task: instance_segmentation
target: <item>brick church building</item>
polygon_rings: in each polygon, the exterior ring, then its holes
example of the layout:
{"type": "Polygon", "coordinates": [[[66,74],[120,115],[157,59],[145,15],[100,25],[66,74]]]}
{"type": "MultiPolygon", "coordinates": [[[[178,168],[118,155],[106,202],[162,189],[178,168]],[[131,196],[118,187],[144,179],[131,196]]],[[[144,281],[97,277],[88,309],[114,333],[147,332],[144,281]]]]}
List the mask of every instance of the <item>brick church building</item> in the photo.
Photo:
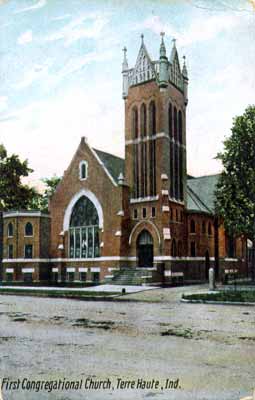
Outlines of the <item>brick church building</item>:
{"type": "Polygon", "coordinates": [[[245,272],[246,241],[228,237],[222,224],[214,214],[214,190],[218,179],[217,175],[194,178],[187,175],[186,160],[186,110],[188,103],[188,76],[185,60],[181,69],[175,40],[169,58],[162,35],[159,59],[155,61],[151,59],[144,43],[143,37],[135,66],[129,69],[125,48],[122,68],[125,115],[125,160],[91,147],[84,136],[50,202],[48,215],[38,211],[12,211],[4,213],[3,258],[3,281],[66,282],[96,282],[120,278],[127,270],[146,282],[167,283],[178,277],[183,277],[185,281],[203,281],[207,279],[209,267],[214,266],[218,277],[227,269],[245,272]]]}

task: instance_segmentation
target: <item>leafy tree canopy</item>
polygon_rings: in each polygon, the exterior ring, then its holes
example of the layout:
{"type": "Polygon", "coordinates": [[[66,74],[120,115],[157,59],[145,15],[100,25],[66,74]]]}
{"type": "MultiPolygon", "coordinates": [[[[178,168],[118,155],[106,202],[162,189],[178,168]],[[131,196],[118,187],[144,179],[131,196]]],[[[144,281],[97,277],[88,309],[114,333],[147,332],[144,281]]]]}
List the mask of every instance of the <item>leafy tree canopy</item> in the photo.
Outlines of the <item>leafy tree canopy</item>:
{"type": "Polygon", "coordinates": [[[33,207],[33,203],[34,199],[38,196],[36,189],[22,183],[22,178],[27,176],[33,171],[30,167],[29,169],[27,160],[23,161],[20,160],[18,155],[14,154],[10,155],[9,156],[4,146],[0,144],[0,210],[2,211],[14,209],[30,209],[33,207]]]}
{"type": "Polygon", "coordinates": [[[253,241],[255,234],[255,106],[249,106],[245,111],[243,115],[235,117],[233,123],[231,136],[224,141],[224,148],[223,152],[218,154],[217,158],[221,160],[224,168],[216,189],[216,209],[219,215],[223,217],[225,226],[229,234],[236,235],[244,234],[253,241]]]}
{"type": "Polygon", "coordinates": [[[37,207],[43,211],[48,211],[48,207],[50,198],[51,198],[55,191],[57,186],[61,179],[62,178],[55,175],[50,178],[45,178],[42,180],[45,185],[45,188],[44,193],[37,198],[35,198],[35,202],[37,205],[37,207]]]}

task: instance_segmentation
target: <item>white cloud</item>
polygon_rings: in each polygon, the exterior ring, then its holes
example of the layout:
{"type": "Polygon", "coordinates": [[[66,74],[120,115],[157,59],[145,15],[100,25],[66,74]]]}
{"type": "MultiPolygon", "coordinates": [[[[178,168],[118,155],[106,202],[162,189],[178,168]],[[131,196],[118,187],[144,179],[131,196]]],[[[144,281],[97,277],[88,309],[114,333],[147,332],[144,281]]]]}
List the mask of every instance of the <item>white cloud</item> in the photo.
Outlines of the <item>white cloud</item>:
{"type": "Polygon", "coordinates": [[[54,21],[57,21],[66,19],[71,17],[71,14],[65,14],[65,15],[54,17],[50,20],[54,21]]]}
{"type": "MultiPolygon", "coordinates": [[[[238,15],[227,15],[214,15],[207,18],[201,18],[193,20],[189,26],[185,26],[185,30],[181,31],[176,29],[172,24],[163,22],[161,18],[158,16],[149,17],[139,24],[135,25],[132,29],[142,31],[143,29],[147,29],[158,35],[162,32],[165,32],[167,36],[177,39],[180,46],[188,46],[195,43],[209,40],[213,39],[218,35],[224,32],[231,31],[244,22],[238,15]]],[[[243,14],[243,18],[249,18],[251,17],[243,14]]]]}
{"type": "Polygon", "coordinates": [[[32,42],[33,38],[33,35],[31,30],[29,30],[20,35],[17,41],[18,44],[20,45],[24,45],[28,43],[32,42]]]}
{"type": "Polygon", "coordinates": [[[15,11],[15,14],[21,13],[29,11],[31,11],[42,8],[47,5],[47,0],[39,0],[37,3],[31,6],[21,9],[17,11],[15,11]]]}
{"type": "Polygon", "coordinates": [[[8,106],[8,97],[6,96],[0,96],[0,112],[2,112],[6,110],[8,106]]]}
{"type": "Polygon", "coordinates": [[[47,36],[45,40],[47,41],[64,40],[67,47],[74,42],[82,38],[91,38],[98,39],[102,34],[103,28],[108,24],[109,20],[105,14],[105,16],[97,14],[89,14],[77,18],[72,21],[63,28],[47,36]],[[84,26],[85,22],[87,26],[84,26]]]}
{"type": "Polygon", "coordinates": [[[70,59],[70,60],[63,68],[59,70],[59,72],[54,75],[49,76],[48,85],[51,86],[55,86],[63,79],[68,75],[80,70],[85,66],[91,63],[92,62],[99,62],[108,60],[112,58],[112,51],[110,50],[106,50],[101,52],[95,51],[88,53],[83,56],[70,59]]]}
{"type": "Polygon", "coordinates": [[[23,77],[23,79],[17,83],[12,86],[17,90],[23,89],[28,87],[35,82],[43,78],[46,78],[48,74],[49,69],[52,64],[52,60],[48,59],[44,64],[38,64],[34,65],[33,69],[29,71],[27,71],[23,77]]]}
{"type": "Polygon", "coordinates": [[[97,87],[75,88],[69,90],[61,97],[52,98],[31,104],[12,114],[18,118],[1,123],[1,139],[7,149],[18,154],[23,158],[29,160],[29,164],[36,172],[28,179],[36,183],[42,177],[52,176],[53,174],[62,175],[70,162],[82,136],[86,136],[91,146],[120,155],[123,151],[124,129],[123,106],[120,100],[117,106],[113,96],[109,98],[109,93],[112,89],[111,83],[102,80],[97,87]],[[102,134],[102,125],[104,128],[102,134]]]}
{"type": "Polygon", "coordinates": [[[158,35],[162,32],[164,32],[168,36],[177,37],[178,35],[177,31],[176,30],[172,25],[168,23],[164,23],[159,16],[153,16],[146,19],[142,22],[138,24],[137,24],[132,28],[135,30],[144,31],[142,30],[147,29],[158,35]]]}

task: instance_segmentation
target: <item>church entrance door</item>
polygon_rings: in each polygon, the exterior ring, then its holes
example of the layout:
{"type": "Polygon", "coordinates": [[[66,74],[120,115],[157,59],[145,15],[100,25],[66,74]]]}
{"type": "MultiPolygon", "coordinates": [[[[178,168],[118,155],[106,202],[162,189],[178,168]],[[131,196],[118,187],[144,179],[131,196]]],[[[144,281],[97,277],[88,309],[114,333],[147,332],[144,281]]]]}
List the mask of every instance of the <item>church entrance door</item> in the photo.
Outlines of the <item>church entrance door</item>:
{"type": "Polygon", "coordinates": [[[138,237],[137,242],[138,265],[140,267],[148,268],[152,268],[153,266],[153,239],[149,232],[147,230],[143,230],[138,237]]]}

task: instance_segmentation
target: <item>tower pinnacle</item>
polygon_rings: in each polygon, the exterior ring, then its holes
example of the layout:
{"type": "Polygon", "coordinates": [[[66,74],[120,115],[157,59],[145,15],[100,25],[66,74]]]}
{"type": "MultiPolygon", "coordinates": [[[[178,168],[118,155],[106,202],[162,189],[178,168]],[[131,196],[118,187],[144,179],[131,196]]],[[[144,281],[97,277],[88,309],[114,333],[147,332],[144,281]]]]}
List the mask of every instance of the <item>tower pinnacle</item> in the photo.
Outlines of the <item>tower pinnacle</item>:
{"type": "Polygon", "coordinates": [[[123,52],[124,56],[123,56],[122,71],[124,71],[128,69],[128,63],[126,53],[127,53],[127,49],[124,45],[123,52]]]}
{"type": "Polygon", "coordinates": [[[164,37],[165,33],[163,32],[160,33],[161,37],[160,53],[160,58],[165,57],[166,57],[166,50],[164,41],[164,37]]]}

